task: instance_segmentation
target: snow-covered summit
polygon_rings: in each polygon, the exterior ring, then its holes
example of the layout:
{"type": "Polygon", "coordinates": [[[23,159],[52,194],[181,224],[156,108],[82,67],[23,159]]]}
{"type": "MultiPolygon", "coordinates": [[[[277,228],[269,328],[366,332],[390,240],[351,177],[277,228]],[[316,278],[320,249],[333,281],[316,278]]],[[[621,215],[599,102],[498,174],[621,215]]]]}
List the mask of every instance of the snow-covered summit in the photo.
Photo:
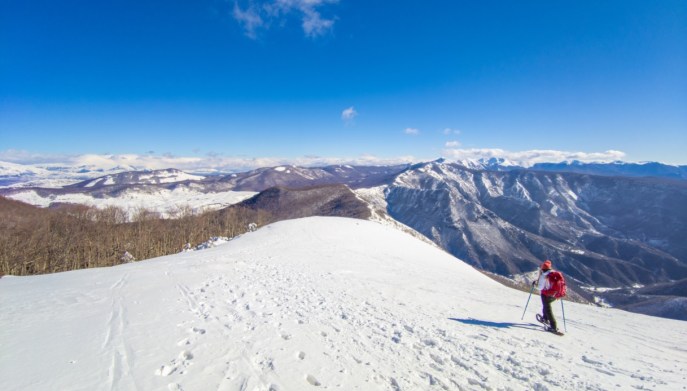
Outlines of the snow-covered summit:
{"type": "Polygon", "coordinates": [[[0,177],[5,176],[19,176],[23,175],[27,176],[38,175],[48,175],[48,170],[34,166],[18,164],[9,162],[0,161],[0,177]]]}
{"type": "Polygon", "coordinates": [[[89,165],[65,164],[54,163],[30,164],[22,164],[6,162],[0,162],[0,186],[25,187],[34,187],[59,188],[77,182],[110,174],[116,174],[125,171],[135,170],[134,167],[122,165],[116,166],[105,169],[97,166],[89,165]]]}
{"type": "Polygon", "coordinates": [[[491,157],[491,158],[468,159],[464,159],[453,161],[453,163],[457,164],[464,167],[475,170],[490,170],[499,171],[512,169],[519,168],[525,168],[520,164],[504,158],[491,157]]]}
{"type": "Polygon", "coordinates": [[[204,176],[192,175],[176,169],[170,168],[171,169],[135,171],[129,171],[113,174],[103,176],[67,186],[67,188],[90,188],[117,185],[146,185],[163,184],[190,181],[199,181],[204,179],[204,176]]]}
{"type": "MultiPolygon", "coordinates": [[[[568,334],[562,338],[545,332],[532,320],[539,307],[533,296],[524,321],[520,320],[528,294],[501,286],[447,253],[398,231],[367,221],[338,218],[310,218],[276,223],[214,248],[115,267],[30,277],[7,277],[0,279],[0,345],[0,374],[4,389],[54,390],[58,389],[221,390],[304,390],[316,387],[343,390],[494,389],[531,390],[682,389],[687,371],[687,353],[683,348],[687,323],[565,302],[568,334]]],[[[560,306],[555,309],[562,328],[560,306]]]]}

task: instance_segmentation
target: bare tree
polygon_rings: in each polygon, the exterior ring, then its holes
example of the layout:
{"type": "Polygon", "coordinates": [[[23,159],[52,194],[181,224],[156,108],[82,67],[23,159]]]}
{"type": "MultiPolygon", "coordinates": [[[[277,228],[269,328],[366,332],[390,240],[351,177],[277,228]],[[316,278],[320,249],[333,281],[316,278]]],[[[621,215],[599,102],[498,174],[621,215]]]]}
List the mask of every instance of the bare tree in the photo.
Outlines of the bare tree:
{"type": "Polygon", "coordinates": [[[0,197],[0,274],[26,275],[57,272],[84,268],[110,266],[132,261],[131,257],[141,260],[180,252],[187,244],[193,247],[214,236],[234,237],[248,231],[251,223],[262,226],[274,220],[268,212],[241,207],[232,207],[218,211],[197,214],[189,207],[181,207],[174,215],[175,219],[163,219],[159,213],[140,208],[135,211],[130,220],[124,210],[114,207],[99,209],[83,206],[63,205],[55,209],[43,209],[0,197]]]}

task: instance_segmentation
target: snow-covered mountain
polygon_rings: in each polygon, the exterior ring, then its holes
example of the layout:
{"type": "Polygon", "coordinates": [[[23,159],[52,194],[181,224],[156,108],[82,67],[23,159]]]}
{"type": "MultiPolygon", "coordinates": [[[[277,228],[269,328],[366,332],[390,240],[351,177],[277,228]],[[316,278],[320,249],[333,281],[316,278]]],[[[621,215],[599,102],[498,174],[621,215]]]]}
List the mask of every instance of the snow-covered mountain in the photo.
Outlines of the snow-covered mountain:
{"type": "Polygon", "coordinates": [[[195,213],[199,213],[221,209],[238,203],[255,195],[255,192],[239,192],[231,191],[208,193],[184,186],[176,186],[170,189],[163,188],[141,189],[134,188],[126,189],[112,196],[95,196],[87,193],[77,192],[72,192],[61,194],[44,193],[26,189],[11,194],[9,198],[42,207],[54,207],[63,204],[76,204],[90,206],[102,209],[109,207],[116,207],[123,210],[131,217],[139,211],[144,209],[157,213],[165,218],[176,215],[180,211],[188,207],[195,213]]]}
{"type": "MultiPolygon", "coordinates": [[[[263,207],[276,199],[285,200],[292,196],[300,206],[292,210],[281,204],[278,215],[287,218],[309,216],[304,201],[297,201],[304,193],[288,193],[290,189],[336,184],[343,184],[353,189],[368,203],[375,216],[388,220],[387,213],[400,222],[399,227],[407,226],[421,233],[451,253],[483,269],[507,276],[514,276],[534,270],[541,259],[552,258],[560,269],[575,278],[574,283],[589,287],[592,293],[614,305],[627,305],[627,300],[616,300],[618,295],[600,295],[593,287],[616,288],[667,282],[687,278],[687,181],[676,179],[671,167],[657,163],[645,164],[614,163],[597,165],[575,162],[547,165],[539,164],[528,169],[506,160],[493,158],[452,163],[443,159],[428,163],[383,167],[332,166],[317,168],[286,166],[264,168],[243,173],[199,178],[174,170],[139,172],[103,176],[58,189],[34,188],[0,189],[0,193],[15,199],[43,206],[65,203],[79,203],[103,207],[112,205],[124,207],[130,214],[143,207],[152,208],[166,217],[187,204],[197,211],[220,209],[249,198],[257,192],[273,188],[260,198],[263,207]]],[[[336,204],[343,216],[360,216],[358,203],[336,204]]],[[[327,191],[322,191],[322,200],[304,197],[315,206],[326,201],[327,191]]]]}
{"type": "Polygon", "coordinates": [[[216,178],[209,178],[206,182],[206,188],[214,190],[219,189],[223,190],[230,189],[237,191],[261,191],[271,187],[278,187],[294,188],[338,184],[344,184],[352,188],[372,187],[389,182],[397,175],[408,167],[407,165],[389,166],[358,166],[337,165],[317,168],[311,168],[291,166],[285,166],[262,168],[244,173],[232,174],[216,178]]]}
{"type": "Polygon", "coordinates": [[[687,277],[687,243],[683,240],[687,229],[687,182],[648,178],[621,178],[519,170],[503,172],[469,170],[460,165],[437,161],[416,165],[399,176],[387,189],[385,195],[390,216],[427,236],[451,253],[483,269],[503,275],[512,275],[534,270],[541,259],[554,259],[557,267],[584,284],[596,286],[629,286],[637,283],[648,284],[687,277]]]}
{"type": "Polygon", "coordinates": [[[687,321],[687,278],[682,280],[659,284],[646,287],[632,287],[616,289],[611,289],[596,293],[596,295],[608,303],[612,303],[614,307],[644,314],[682,320],[687,321]]]}
{"type": "Polygon", "coordinates": [[[99,177],[76,183],[65,187],[67,189],[95,189],[110,186],[154,185],[174,183],[190,181],[200,181],[206,178],[204,176],[194,175],[175,169],[166,169],[162,170],[128,171],[99,177]]]}
{"type": "Polygon", "coordinates": [[[634,163],[621,162],[603,163],[587,163],[576,161],[571,162],[553,163],[538,163],[532,166],[531,169],[540,171],[563,172],[569,172],[596,175],[612,176],[635,177],[652,177],[678,179],[684,180],[687,179],[687,166],[681,166],[669,165],[656,162],[634,163]]]}
{"type": "MultiPolygon", "coordinates": [[[[238,190],[260,191],[272,186],[305,186],[344,183],[354,188],[372,187],[388,180],[405,169],[408,165],[388,166],[358,166],[337,165],[317,168],[286,166],[263,168],[247,172],[224,175],[217,175],[209,181],[214,183],[213,192],[234,188],[238,190]]],[[[687,166],[676,166],[655,162],[633,163],[622,162],[602,163],[589,163],[577,161],[568,161],[556,163],[540,163],[524,166],[508,159],[491,158],[455,160],[451,162],[470,169],[496,171],[528,170],[562,172],[571,172],[595,175],[616,176],[647,176],[677,179],[687,179],[687,166]]],[[[118,174],[124,172],[142,170],[129,165],[108,166],[107,168],[97,164],[37,164],[27,165],[5,162],[0,162],[0,186],[57,188],[74,183],[118,174]]],[[[200,170],[210,172],[217,172],[210,169],[200,170]]],[[[436,162],[447,162],[444,158],[436,162]]],[[[110,181],[117,182],[114,177],[110,181]]],[[[190,177],[187,179],[198,180],[190,177]]]]}
{"type": "MultiPolygon", "coordinates": [[[[50,181],[51,173],[47,170],[38,167],[5,162],[0,161],[0,187],[5,186],[11,186],[38,179],[43,186],[47,182],[50,186],[50,181]]],[[[68,183],[62,183],[63,185],[68,183]]]]}
{"type": "MultiPolygon", "coordinates": [[[[682,389],[687,372],[687,353],[682,347],[687,323],[565,302],[567,335],[560,337],[543,331],[533,318],[539,307],[534,296],[520,321],[528,295],[502,286],[446,253],[402,233],[371,222],[338,218],[310,218],[276,223],[215,248],[114,267],[30,277],[5,277],[0,280],[0,327],[0,374],[4,389],[13,390],[206,390],[303,390],[312,388],[381,390],[486,389],[539,390],[682,389]]],[[[563,327],[561,307],[556,303],[554,310],[563,327]]]]}
{"type": "Polygon", "coordinates": [[[48,174],[48,170],[41,168],[33,166],[0,161],[0,177],[16,177],[24,175],[29,176],[37,176],[42,175],[44,176],[48,174]]]}
{"type": "Polygon", "coordinates": [[[257,193],[248,191],[229,191],[213,192],[207,191],[202,184],[206,177],[187,173],[174,169],[159,170],[127,171],[92,178],[58,188],[30,187],[25,186],[0,189],[0,193],[13,199],[43,207],[48,207],[63,204],[79,204],[103,208],[114,206],[125,210],[131,216],[143,208],[156,212],[165,217],[176,214],[181,208],[189,207],[196,213],[224,208],[251,197],[257,193]]]}
{"type": "Polygon", "coordinates": [[[92,165],[68,165],[51,163],[43,164],[19,164],[0,161],[0,187],[6,186],[19,187],[30,187],[59,188],[76,182],[99,177],[105,175],[135,170],[133,166],[122,165],[111,167],[107,169],[92,165]]]}
{"type": "Polygon", "coordinates": [[[352,188],[374,186],[391,181],[398,173],[403,171],[407,166],[376,167],[335,165],[321,168],[310,168],[287,166],[264,168],[243,173],[206,177],[190,174],[174,169],[147,171],[131,171],[101,176],[58,188],[34,187],[23,186],[19,187],[0,188],[0,194],[17,200],[44,207],[68,203],[84,204],[99,207],[118,206],[133,213],[137,210],[143,208],[153,209],[165,216],[172,214],[181,206],[189,206],[198,211],[219,209],[248,198],[271,187],[296,188],[344,184],[352,188]]]}
{"type": "MultiPolygon", "coordinates": [[[[451,162],[469,169],[478,170],[507,171],[517,169],[526,169],[522,166],[505,158],[482,158],[480,159],[466,159],[451,161],[451,162]]],[[[448,161],[442,158],[435,161],[435,163],[448,163],[448,161]]]]}
{"type": "MultiPolygon", "coordinates": [[[[619,161],[613,162],[583,162],[575,160],[555,163],[536,163],[524,166],[515,162],[502,158],[484,158],[480,159],[471,159],[457,160],[449,162],[474,170],[502,171],[523,170],[576,173],[594,175],[629,177],[653,177],[686,180],[687,176],[687,166],[670,165],[657,162],[632,163],[619,161]]],[[[438,159],[436,163],[447,163],[446,159],[438,159]]]]}
{"type": "MultiPolygon", "coordinates": [[[[265,168],[242,173],[204,178],[176,170],[138,171],[102,176],[58,189],[33,188],[3,189],[2,193],[15,199],[43,206],[71,202],[102,206],[131,204],[136,210],[149,202],[161,213],[167,214],[177,206],[191,204],[195,210],[217,209],[247,198],[255,193],[233,193],[238,190],[261,191],[271,187],[300,188],[331,184],[344,184],[354,189],[388,186],[383,202],[392,216],[429,237],[449,251],[487,270],[506,275],[521,273],[532,268],[539,258],[556,258],[583,283],[598,286],[629,286],[685,277],[687,246],[682,239],[687,229],[687,213],[684,181],[666,182],[656,179],[632,179],[625,177],[562,173],[558,174],[519,168],[511,162],[494,158],[452,163],[442,160],[410,166],[370,167],[335,166],[312,168],[285,166],[265,168]],[[603,273],[598,271],[597,264],[604,264],[603,273]],[[193,201],[184,204],[183,197],[193,201]]],[[[557,169],[588,166],[577,162],[558,165],[557,169]]],[[[614,163],[607,167],[634,167],[630,164],[614,163]]]]}
{"type": "Polygon", "coordinates": [[[146,171],[130,171],[96,177],[58,188],[48,188],[37,186],[28,186],[0,188],[0,193],[15,198],[17,194],[32,191],[42,198],[49,199],[68,194],[88,194],[100,198],[117,197],[121,194],[134,189],[138,192],[156,192],[162,189],[173,190],[181,187],[204,193],[213,193],[229,191],[241,191],[258,192],[273,187],[298,188],[337,184],[344,184],[352,188],[371,187],[390,182],[397,175],[406,169],[408,165],[379,167],[373,166],[346,166],[338,165],[319,168],[310,168],[290,166],[283,166],[264,168],[242,173],[204,177],[173,169],[146,171]]]}

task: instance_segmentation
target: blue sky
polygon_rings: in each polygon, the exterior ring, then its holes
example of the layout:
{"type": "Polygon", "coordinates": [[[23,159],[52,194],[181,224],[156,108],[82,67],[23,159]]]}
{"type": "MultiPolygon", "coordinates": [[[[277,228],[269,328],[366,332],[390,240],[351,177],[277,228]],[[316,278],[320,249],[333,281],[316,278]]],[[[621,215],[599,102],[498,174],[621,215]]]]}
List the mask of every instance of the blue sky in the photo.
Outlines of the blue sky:
{"type": "Polygon", "coordinates": [[[0,0],[0,160],[26,162],[87,154],[153,156],[302,159],[307,158],[426,159],[495,156],[548,160],[571,158],[598,160],[658,161],[687,165],[687,1],[537,1],[527,2],[290,0],[248,1],[194,0],[147,1],[0,0]]]}

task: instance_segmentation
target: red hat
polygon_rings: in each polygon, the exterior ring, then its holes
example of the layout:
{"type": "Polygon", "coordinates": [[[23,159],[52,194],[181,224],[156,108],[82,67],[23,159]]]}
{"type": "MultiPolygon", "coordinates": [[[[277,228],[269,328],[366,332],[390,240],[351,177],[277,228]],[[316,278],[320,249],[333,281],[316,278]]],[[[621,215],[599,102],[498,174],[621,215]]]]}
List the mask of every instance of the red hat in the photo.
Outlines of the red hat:
{"type": "Polygon", "coordinates": [[[541,270],[547,270],[551,269],[551,262],[550,260],[546,260],[541,266],[541,270]]]}

